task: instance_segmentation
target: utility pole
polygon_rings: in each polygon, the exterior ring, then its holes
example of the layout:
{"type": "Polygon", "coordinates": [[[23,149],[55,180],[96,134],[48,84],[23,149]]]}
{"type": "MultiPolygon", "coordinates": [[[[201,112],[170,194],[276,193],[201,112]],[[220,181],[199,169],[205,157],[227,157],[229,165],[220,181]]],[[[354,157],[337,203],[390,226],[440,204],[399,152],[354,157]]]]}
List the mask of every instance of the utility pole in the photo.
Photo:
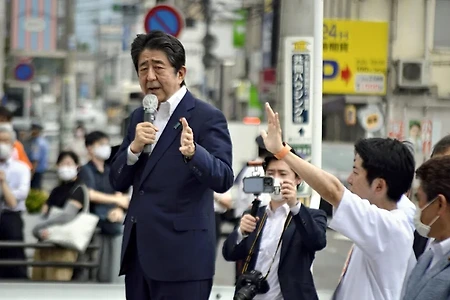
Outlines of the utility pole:
{"type": "Polygon", "coordinates": [[[4,84],[5,57],[5,47],[6,25],[6,1],[0,1],[0,100],[1,100],[4,94],[4,89],[3,91],[4,84]]]}
{"type": "MultiPolygon", "coordinates": [[[[310,85],[309,107],[312,112],[309,119],[310,125],[312,129],[311,133],[312,137],[311,141],[306,141],[301,144],[309,144],[311,148],[311,163],[321,168],[322,148],[322,76],[323,61],[322,57],[323,39],[323,0],[308,0],[290,1],[276,0],[281,2],[280,15],[280,38],[277,67],[277,109],[280,113],[280,121],[284,128],[285,132],[289,132],[289,127],[293,127],[292,116],[284,114],[286,105],[292,106],[292,112],[294,108],[293,98],[289,95],[285,95],[285,91],[289,89],[292,90],[292,70],[285,70],[285,66],[292,67],[292,57],[286,57],[285,41],[287,37],[310,38],[314,38],[314,42],[311,46],[313,59],[310,63],[310,67],[313,73],[313,81],[310,85]]],[[[310,205],[313,208],[318,208],[320,203],[320,197],[314,190],[310,205]]],[[[297,141],[299,136],[294,137],[297,141]]]]}
{"type": "Polygon", "coordinates": [[[60,151],[64,148],[72,141],[75,118],[75,112],[77,99],[76,92],[76,71],[75,67],[76,53],[77,46],[75,32],[75,10],[76,0],[65,0],[65,32],[64,45],[66,49],[66,55],[64,63],[64,72],[62,93],[60,111],[61,111],[60,130],[60,151]]]}

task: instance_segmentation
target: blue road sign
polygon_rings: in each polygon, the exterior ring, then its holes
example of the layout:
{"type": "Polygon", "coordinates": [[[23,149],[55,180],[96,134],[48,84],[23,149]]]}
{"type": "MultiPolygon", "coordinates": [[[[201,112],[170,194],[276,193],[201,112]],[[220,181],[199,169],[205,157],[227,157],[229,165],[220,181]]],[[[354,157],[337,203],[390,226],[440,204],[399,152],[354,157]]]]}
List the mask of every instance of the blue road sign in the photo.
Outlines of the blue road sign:
{"type": "Polygon", "coordinates": [[[30,81],[33,77],[34,73],[34,69],[32,65],[27,63],[19,63],[15,68],[14,72],[14,76],[16,80],[21,81],[30,81]]]}
{"type": "Polygon", "coordinates": [[[172,6],[166,5],[158,5],[149,10],[144,20],[144,27],[147,33],[153,30],[159,30],[171,35],[175,37],[178,37],[184,27],[184,19],[181,14],[177,9],[172,6]]]}

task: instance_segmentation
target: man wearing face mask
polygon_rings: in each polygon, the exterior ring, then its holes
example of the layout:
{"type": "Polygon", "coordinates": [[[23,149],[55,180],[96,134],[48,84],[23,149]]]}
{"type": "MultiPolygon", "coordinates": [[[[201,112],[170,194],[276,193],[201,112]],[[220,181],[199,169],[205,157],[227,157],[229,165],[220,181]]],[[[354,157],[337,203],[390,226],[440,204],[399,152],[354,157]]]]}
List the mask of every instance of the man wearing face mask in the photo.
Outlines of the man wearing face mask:
{"type": "MultiPolygon", "coordinates": [[[[447,135],[437,142],[432,151],[431,158],[446,156],[450,156],[450,135],[447,135]]],[[[413,247],[417,260],[428,247],[433,240],[419,234],[416,229],[414,236],[414,240],[413,247]]]]}
{"type": "Polygon", "coordinates": [[[415,222],[416,230],[421,236],[434,239],[430,246],[419,259],[415,267],[410,274],[409,279],[405,282],[402,299],[407,300],[421,300],[450,299],[450,197],[450,156],[442,156],[433,158],[424,163],[416,172],[416,176],[421,181],[417,192],[418,204],[419,208],[416,212],[415,222]]]}
{"type": "Polygon", "coordinates": [[[85,139],[85,143],[90,159],[88,163],[81,168],[80,177],[89,189],[89,194],[91,205],[91,211],[100,217],[99,224],[101,231],[103,247],[102,248],[102,259],[100,267],[98,280],[101,282],[111,282],[114,271],[109,268],[112,266],[112,258],[117,255],[114,253],[109,253],[113,250],[117,250],[113,246],[115,239],[121,236],[122,230],[122,224],[124,217],[125,211],[128,207],[129,200],[129,196],[116,192],[112,187],[109,181],[110,166],[104,163],[111,156],[111,149],[108,136],[104,133],[100,131],[95,131],[88,134],[85,139]]]}
{"type": "MultiPolygon", "coordinates": [[[[15,135],[13,131],[0,126],[0,240],[23,242],[23,221],[20,213],[26,210],[25,205],[25,200],[28,195],[30,187],[31,173],[29,167],[22,162],[12,158],[14,139],[15,135]]],[[[20,266],[13,266],[11,267],[0,267],[0,278],[27,278],[27,272],[26,267],[20,266]]],[[[0,260],[26,260],[23,248],[0,248],[0,260]]]]}
{"type": "MultiPolygon", "coordinates": [[[[257,295],[252,299],[259,300],[313,300],[318,298],[313,279],[310,269],[316,252],[326,247],[326,231],[327,223],[326,214],[320,210],[307,208],[297,200],[297,187],[301,182],[301,178],[283,161],[279,160],[273,156],[269,156],[264,159],[263,166],[266,176],[274,177],[275,192],[271,194],[271,199],[268,205],[260,207],[256,218],[246,213],[241,219],[240,225],[226,240],[223,247],[223,256],[227,261],[246,260],[242,274],[254,270],[261,272],[266,279],[270,289],[267,293],[257,295]]],[[[237,286],[236,292],[239,293],[240,286],[237,286]]],[[[295,154],[294,150],[290,151],[295,154]]]]}

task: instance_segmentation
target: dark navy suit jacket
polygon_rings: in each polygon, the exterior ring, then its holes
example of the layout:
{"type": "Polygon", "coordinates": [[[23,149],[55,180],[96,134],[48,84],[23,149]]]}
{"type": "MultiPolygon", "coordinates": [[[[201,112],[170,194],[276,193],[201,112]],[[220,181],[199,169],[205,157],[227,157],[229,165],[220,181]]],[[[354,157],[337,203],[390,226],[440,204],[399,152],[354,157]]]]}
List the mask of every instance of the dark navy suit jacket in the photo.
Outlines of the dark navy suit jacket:
{"type": "Polygon", "coordinates": [[[138,108],[131,115],[127,134],[118,152],[112,161],[110,179],[112,186],[117,190],[123,190],[133,185],[133,193],[126,218],[122,248],[122,261],[120,274],[126,274],[128,267],[124,258],[129,241],[132,228],[135,227],[138,257],[144,272],[150,279],[161,281],[186,281],[210,279],[214,276],[215,260],[215,217],[213,205],[213,191],[221,193],[231,188],[233,183],[232,158],[232,146],[226,120],[221,111],[206,103],[195,98],[188,91],[173,113],[150,156],[142,153],[137,163],[131,166],[127,165],[127,149],[134,138],[136,125],[143,121],[143,108],[138,108]],[[179,121],[182,116],[186,118],[193,131],[196,146],[195,155],[187,163],[179,150],[182,127],[179,121]]]}
{"type": "MultiPolygon", "coordinates": [[[[326,215],[322,210],[312,209],[306,207],[302,205],[298,214],[293,216],[292,220],[283,235],[278,272],[278,276],[281,290],[284,300],[316,300],[318,297],[310,269],[315,257],[315,252],[320,250],[326,247],[326,236],[327,220],[326,215]]],[[[233,233],[228,236],[223,246],[223,255],[226,261],[230,261],[245,260],[256,237],[257,229],[240,243],[236,245],[238,235],[237,228],[233,233]]],[[[264,234],[264,225],[260,236],[255,245],[254,253],[249,265],[248,270],[253,270],[255,267],[261,240],[264,234]]],[[[258,210],[258,215],[261,220],[267,207],[265,205],[258,210]]]]}

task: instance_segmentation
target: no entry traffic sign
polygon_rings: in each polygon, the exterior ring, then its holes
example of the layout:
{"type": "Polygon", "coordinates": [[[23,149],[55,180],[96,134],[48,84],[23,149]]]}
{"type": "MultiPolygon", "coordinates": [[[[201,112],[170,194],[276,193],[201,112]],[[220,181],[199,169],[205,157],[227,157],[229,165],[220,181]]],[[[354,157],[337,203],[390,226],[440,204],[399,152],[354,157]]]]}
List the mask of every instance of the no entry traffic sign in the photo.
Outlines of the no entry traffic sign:
{"type": "Polygon", "coordinates": [[[144,27],[147,33],[153,30],[159,30],[171,35],[178,37],[184,27],[184,19],[180,12],[174,7],[169,5],[158,5],[150,9],[145,18],[144,23],[144,27]]]}
{"type": "Polygon", "coordinates": [[[16,80],[21,81],[29,81],[33,78],[34,72],[34,68],[31,64],[27,63],[19,63],[15,68],[14,72],[14,76],[16,80]]]}

